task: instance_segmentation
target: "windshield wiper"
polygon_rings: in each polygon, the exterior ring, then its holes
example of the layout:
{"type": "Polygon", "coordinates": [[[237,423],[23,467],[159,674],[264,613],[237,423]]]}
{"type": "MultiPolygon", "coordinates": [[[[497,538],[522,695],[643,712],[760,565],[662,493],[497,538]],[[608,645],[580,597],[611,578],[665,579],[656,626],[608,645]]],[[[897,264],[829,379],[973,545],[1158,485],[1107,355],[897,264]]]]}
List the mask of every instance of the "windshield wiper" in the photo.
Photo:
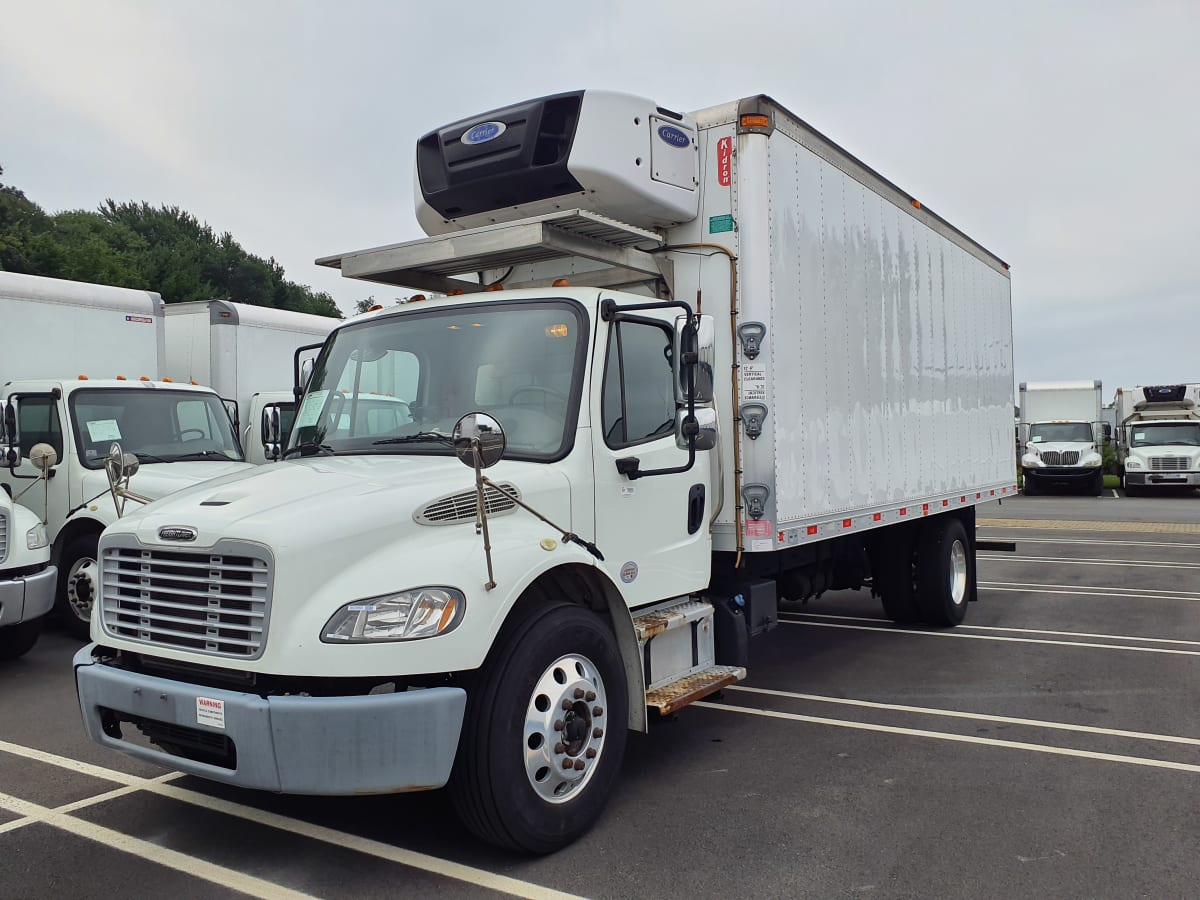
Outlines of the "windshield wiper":
{"type": "Polygon", "coordinates": [[[166,463],[171,461],[160,456],[153,454],[138,451],[134,453],[139,462],[151,462],[166,463]]]}
{"type": "Polygon", "coordinates": [[[373,445],[380,445],[403,444],[421,442],[435,442],[450,445],[454,443],[451,435],[433,431],[422,431],[411,435],[384,439],[373,441],[373,445]]]}
{"type": "Polygon", "coordinates": [[[211,449],[206,449],[175,455],[169,460],[160,460],[163,461],[176,461],[202,459],[211,459],[225,461],[237,461],[230,457],[227,452],[211,449]]]}
{"type": "Polygon", "coordinates": [[[328,445],[311,443],[307,443],[289,447],[281,457],[285,459],[292,455],[309,456],[321,456],[334,455],[334,449],[328,445]]]}

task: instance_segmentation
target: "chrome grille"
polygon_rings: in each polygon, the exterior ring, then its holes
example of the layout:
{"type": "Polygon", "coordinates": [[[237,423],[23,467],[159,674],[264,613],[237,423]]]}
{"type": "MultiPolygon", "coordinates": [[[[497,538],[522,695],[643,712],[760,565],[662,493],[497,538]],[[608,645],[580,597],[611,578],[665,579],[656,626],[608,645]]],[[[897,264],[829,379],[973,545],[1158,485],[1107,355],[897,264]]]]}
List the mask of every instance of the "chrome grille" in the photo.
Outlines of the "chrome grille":
{"type": "MultiPolygon", "coordinates": [[[[476,517],[476,492],[472,490],[439,498],[418,509],[414,514],[414,519],[418,524],[433,525],[453,524],[466,521],[474,521],[476,517]]],[[[512,512],[517,506],[511,496],[521,497],[519,491],[511,483],[503,483],[499,486],[503,491],[487,485],[484,490],[486,510],[489,516],[512,512]]]]}
{"type": "Polygon", "coordinates": [[[264,643],[271,572],[267,560],[247,555],[224,555],[214,552],[105,547],[101,559],[101,620],[106,631],[113,635],[156,645],[238,658],[254,658],[261,654],[264,643]]]}
{"type": "Polygon", "coordinates": [[[1152,471],[1185,471],[1189,470],[1189,458],[1184,456],[1161,456],[1149,458],[1149,466],[1152,471]]]}
{"type": "Polygon", "coordinates": [[[6,512],[0,510],[0,564],[6,560],[8,553],[8,517],[6,512]]]}
{"type": "Polygon", "coordinates": [[[1041,452],[1040,456],[1044,464],[1053,466],[1064,465],[1077,465],[1080,454],[1077,450],[1060,451],[1048,450],[1041,452]]]}

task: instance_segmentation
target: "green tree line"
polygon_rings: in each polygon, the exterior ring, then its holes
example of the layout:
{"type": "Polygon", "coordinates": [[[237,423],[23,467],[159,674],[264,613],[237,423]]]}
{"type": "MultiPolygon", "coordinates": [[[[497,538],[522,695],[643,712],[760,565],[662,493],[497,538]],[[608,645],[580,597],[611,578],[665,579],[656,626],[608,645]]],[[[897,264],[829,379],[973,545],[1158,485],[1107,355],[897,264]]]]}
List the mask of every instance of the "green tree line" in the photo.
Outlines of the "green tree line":
{"type": "Polygon", "coordinates": [[[75,210],[49,214],[18,189],[0,181],[0,270],[153,291],[169,302],[219,299],[341,318],[341,313],[330,295],[287,280],[282,266],[272,258],[264,259],[245,251],[229,232],[219,233],[178,207],[106,200],[97,211],[75,210]]]}

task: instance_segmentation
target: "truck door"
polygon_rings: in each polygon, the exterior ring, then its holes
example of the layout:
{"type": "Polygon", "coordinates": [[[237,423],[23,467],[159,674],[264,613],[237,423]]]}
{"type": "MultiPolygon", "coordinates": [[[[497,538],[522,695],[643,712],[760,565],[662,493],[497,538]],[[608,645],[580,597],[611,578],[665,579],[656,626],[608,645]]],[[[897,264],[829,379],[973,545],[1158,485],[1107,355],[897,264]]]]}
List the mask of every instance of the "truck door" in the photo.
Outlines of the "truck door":
{"type": "Polygon", "coordinates": [[[599,325],[593,368],[592,415],[596,529],[595,541],[605,556],[603,564],[633,607],[702,589],[708,585],[711,559],[710,516],[712,499],[709,461],[705,452],[697,452],[693,466],[686,472],[630,478],[618,470],[618,461],[636,458],[641,471],[682,467],[688,463],[688,451],[677,446],[675,423],[677,407],[672,362],[676,309],[643,310],[599,325]]]}
{"type": "Polygon", "coordinates": [[[12,487],[14,497],[21,494],[20,503],[45,521],[47,516],[47,488],[34,483],[40,474],[29,461],[29,454],[34,444],[47,443],[55,449],[58,461],[51,473],[48,492],[50,533],[53,538],[68,508],[68,466],[65,460],[65,445],[60,415],[60,400],[51,393],[23,393],[14,396],[20,433],[21,457],[14,473],[4,470],[2,479],[12,487]]]}

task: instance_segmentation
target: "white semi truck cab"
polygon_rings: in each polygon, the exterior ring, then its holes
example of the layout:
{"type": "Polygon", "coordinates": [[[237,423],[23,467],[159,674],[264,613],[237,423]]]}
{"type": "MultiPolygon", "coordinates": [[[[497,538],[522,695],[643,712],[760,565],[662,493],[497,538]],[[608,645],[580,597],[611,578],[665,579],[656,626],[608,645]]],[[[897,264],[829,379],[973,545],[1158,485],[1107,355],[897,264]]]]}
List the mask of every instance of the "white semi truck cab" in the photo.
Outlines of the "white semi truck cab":
{"type": "Polygon", "coordinates": [[[1125,492],[1130,496],[1165,488],[1200,488],[1200,410],[1196,406],[1197,386],[1182,384],[1118,389],[1116,400],[1118,421],[1117,438],[1118,463],[1125,492]]]}
{"type": "Polygon", "coordinates": [[[579,836],[598,817],[620,769],[627,733],[744,678],[752,642],[776,625],[778,601],[869,585],[893,620],[953,627],[976,595],[974,507],[1013,492],[1011,312],[1007,265],[769,98],[753,97],[686,115],[628,95],[578,91],[522,103],[446,125],[417,142],[418,217],[430,238],[324,258],[344,275],[440,293],[342,322],[324,342],[288,430],[269,403],[260,429],[269,458],[287,430],[280,462],[192,486],[109,525],[99,544],[100,595],[90,644],[74,658],[81,711],[91,738],[118,751],[232,785],[299,794],[389,793],[447,786],[465,826],[484,839],[520,852],[550,852],[579,836]]]}
{"type": "Polygon", "coordinates": [[[1019,387],[1021,439],[1024,445],[1021,461],[1024,494],[1034,495],[1052,486],[1070,488],[1099,497],[1103,488],[1102,450],[1103,440],[1101,381],[1021,383],[1019,387]]]}
{"type": "Polygon", "coordinates": [[[103,463],[114,442],[136,456],[142,467],[131,482],[131,490],[150,501],[206,479],[248,468],[222,400],[209,388],[147,380],[77,378],[73,380],[47,379],[8,382],[0,390],[0,406],[17,429],[9,441],[13,448],[0,471],[0,485],[22,500],[45,525],[52,548],[51,559],[57,569],[56,605],[70,631],[86,638],[97,586],[96,549],[102,529],[119,518],[103,463]],[[30,456],[34,446],[45,443],[54,449],[56,461],[47,474],[48,484],[27,489],[41,474],[30,456]]]}
{"type": "MultiPolygon", "coordinates": [[[[14,502],[6,490],[0,489],[0,662],[19,657],[33,647],[40,633],[44,617],[53,607],[57,574],[50,562],[50,548],[45,523],[26,507],[14,502]]],[[[0,436],[0,456],[7,451],[4,439],[0,436]]]]}

